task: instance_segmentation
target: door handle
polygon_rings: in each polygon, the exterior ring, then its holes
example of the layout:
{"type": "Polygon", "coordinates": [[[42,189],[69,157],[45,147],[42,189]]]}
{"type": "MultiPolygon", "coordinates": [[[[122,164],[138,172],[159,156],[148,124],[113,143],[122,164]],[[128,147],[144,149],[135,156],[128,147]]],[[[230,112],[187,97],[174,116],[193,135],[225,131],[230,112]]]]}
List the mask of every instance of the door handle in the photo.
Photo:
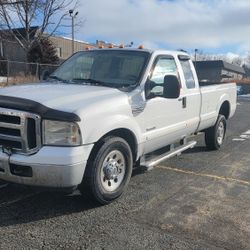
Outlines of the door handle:
{"type": "Polygon", "coordinates": [[[186,108],[187,104],[187,97],[181,97],[183,98],[179,98],[178,101],[182,101],[182,107],[185,108],[186,108]]]}

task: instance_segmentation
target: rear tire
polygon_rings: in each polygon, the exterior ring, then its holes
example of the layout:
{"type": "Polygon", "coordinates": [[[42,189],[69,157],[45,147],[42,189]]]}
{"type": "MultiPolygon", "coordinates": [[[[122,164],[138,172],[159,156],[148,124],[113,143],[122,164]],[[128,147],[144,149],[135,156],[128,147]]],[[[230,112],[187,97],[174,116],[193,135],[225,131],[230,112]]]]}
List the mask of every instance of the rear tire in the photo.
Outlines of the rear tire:
{"type": "Polygon", "coordinates": [[[88,162],[83,182],[79,188],[82,193],[90,192],[93,198],[99,203],[103,205],[108,204],[120,197],[128,185],[131,177],[133,164],[133,159],[131,150],[129,145],[123,138],[117,137],[110,136],[110,137],[105,138],[95,153],[95,155],[92,155],[92,159],[88,162]]]}
{"type": "Polygon", "coordinates": [[[213,127],[209,128],[205,131],[205,142],[208,149],[213,150],[219,150],[221,147],[224,141],[226,130],[226,119],[224,115],[219,115],[216,123],[213,127]]]}

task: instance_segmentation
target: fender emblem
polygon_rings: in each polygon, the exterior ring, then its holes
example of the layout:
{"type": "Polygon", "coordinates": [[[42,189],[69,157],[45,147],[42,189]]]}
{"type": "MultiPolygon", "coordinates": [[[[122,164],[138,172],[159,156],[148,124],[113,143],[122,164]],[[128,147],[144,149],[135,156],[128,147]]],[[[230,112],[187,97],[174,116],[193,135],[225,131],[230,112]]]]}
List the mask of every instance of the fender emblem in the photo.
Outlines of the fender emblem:
{"type": "Polygon", "coordinates": [[[12,149],[9,147],[2,147],[2,152],[10,156],[12,155],[12,149]]]}

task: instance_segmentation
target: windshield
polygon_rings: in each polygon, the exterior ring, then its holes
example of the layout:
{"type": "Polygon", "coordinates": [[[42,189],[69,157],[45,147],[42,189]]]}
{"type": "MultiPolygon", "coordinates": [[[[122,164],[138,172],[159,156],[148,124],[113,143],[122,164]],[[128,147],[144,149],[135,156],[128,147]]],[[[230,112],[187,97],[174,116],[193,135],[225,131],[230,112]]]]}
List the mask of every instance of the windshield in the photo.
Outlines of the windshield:
{"type": "Polygon", "coordinates": [[[80,83],[99,84],[107,86],[120,87],[126,86],[126,87],[134,85],[138,83],[145,67],[147,61],[149,57],[149,53],[144,51],[108,50],[95,50],[82,52],[77,53],[70,58],[57,69],[51,76],[51,78],[62,81],[70,83],[80,83]]]}

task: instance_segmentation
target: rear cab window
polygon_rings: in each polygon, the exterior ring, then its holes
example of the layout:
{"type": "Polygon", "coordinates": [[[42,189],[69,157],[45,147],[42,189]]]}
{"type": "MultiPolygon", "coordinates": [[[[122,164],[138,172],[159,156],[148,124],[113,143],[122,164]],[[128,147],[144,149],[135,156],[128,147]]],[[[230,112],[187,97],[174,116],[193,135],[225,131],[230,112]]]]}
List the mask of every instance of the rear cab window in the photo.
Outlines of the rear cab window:
{"type": "Polygon", "coordinates": [[[185,80],[186,86],[188,89],[192,89],[196,87],[195,82],[195,80],[193,72],[191,66],[191,60],[189,56],[181,55],[178,56],[178,57],[182,68],[185,80]]]}

